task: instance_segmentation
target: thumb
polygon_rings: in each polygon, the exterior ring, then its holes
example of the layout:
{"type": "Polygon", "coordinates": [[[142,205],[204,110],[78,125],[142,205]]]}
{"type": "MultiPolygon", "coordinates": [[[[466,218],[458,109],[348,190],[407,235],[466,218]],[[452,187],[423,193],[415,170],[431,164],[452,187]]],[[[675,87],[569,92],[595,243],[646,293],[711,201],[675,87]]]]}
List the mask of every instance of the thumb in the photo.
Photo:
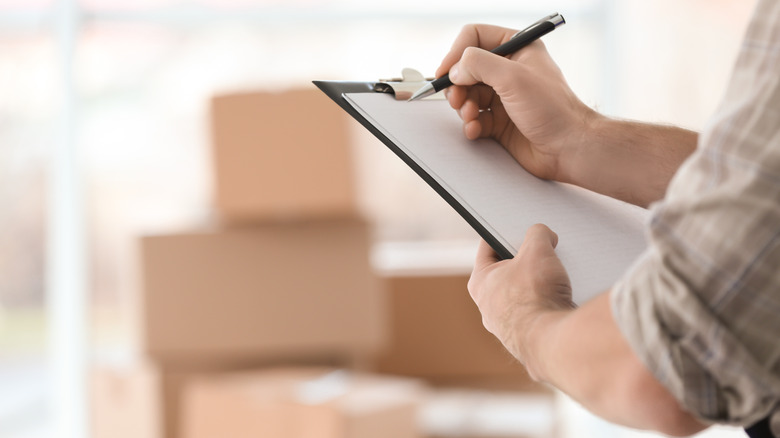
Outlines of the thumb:
{"type": "Polygon", "coordinates": [[[551,250],[557,246],[558,240],[558,235],[545,225],[541,224],[535,224],[527,230],[524,240],[523,245],[530,248],[544,250],[544,249],[551,250]]]}
{"type": "Polygon", "coordinates": [[[509,76],[518,63],[506,58],[477,47],[469,47],[465,49],[461,58],[450,70],[449,75],[451,81],[456,85],[473,85],[477,83],[484,83],[494,88],[503,80],[511,80],[509,76]]]}

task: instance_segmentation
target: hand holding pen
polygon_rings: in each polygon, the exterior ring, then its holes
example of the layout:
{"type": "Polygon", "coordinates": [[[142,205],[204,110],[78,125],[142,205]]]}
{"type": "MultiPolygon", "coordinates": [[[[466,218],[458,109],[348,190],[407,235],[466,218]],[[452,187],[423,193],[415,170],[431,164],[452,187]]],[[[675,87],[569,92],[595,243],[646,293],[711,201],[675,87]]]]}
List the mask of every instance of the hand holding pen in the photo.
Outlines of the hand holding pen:
{"type": "MultiPolygon", "coordinates": [[[[506,42],[491,49],[491,53],[501,56],[506,56],[512,54],[555,29],[559,26],[566,23],[562,15],[556,13],[541,19],[525,29],[517,32],[506,42]]],[[[452,85],[449,75],[449,73],[439,77],[416,92],[408,101],[418,100],[442,90],[452,85]]]]}
{"type": "Polygon", "coordinates": [[[470,139],[492,137],[504,146],[524,168],[538,177],[566,181],[574,176],[569,173],[580,164],[582,134],[591,130],[590,122],[599,115],[581,102],[567,84],[563,75],[541,41],[535,41],[507,58],[487,51],[510,39],[517,31],[501,27],[485,25],[471,25],[464,28],[437,70],[437,75],[448,72],[453,85],[446,90],[447,98],[462,120],[464,133],[470,139]]]}

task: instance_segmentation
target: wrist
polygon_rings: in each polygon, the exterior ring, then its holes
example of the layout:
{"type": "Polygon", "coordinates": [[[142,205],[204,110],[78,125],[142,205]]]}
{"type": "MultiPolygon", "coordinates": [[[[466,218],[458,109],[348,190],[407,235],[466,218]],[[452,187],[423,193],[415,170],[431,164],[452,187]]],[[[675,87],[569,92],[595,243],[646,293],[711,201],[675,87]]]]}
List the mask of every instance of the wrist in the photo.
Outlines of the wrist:
{"type": "Polygon", "coordinates": [[[534,381],[549,382],[545,350],[548,345],[555,339],[555,333],[559,324],[572,310],[552,310],[546,309],[527,316],[523,324],[519,325],[507,347],[510,352],[525,366],[529,375],[534,381]]]}
{"type": "Polygon", "coordinates": [[[586,164],[592,161],[591,157],[595,156],[598,147],[603,143],[600,139],[610,123],[611,119],[584,105],[578,119],[564,140],[559,159],[558,174],[555,179],[559,181],[587,188],[592,178],[592,173],[584,168],[586,164]]]}

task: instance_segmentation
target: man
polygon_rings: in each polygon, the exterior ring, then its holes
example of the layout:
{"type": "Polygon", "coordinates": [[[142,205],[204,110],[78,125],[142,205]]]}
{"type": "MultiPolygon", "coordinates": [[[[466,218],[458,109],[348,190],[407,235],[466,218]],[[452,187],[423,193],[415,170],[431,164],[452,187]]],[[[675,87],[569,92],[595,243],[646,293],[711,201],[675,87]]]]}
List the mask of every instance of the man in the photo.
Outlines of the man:
{"type": "Polygon", "coordinates": [[[526,368],[533,378],[552,384],[598,415],[624,425],[680,436],[693,434],[716,422],[748,426],[751,436],[780,436],[780,0],[760,0],[749,26],[726,97],[702,136],[688,130],[609,119],[587,107],[575,96],[540,41],[505,59],[486,51],[507,40],[515,31],[491,26],[466,26],[437,70],[437,77],[449,71],[454,86],[446,90],[450,105],[459,112],[467,138],[494,137],[528,170],[539,177],[567,182],[651,209],[647,250],[612,288],[575,310],[566,271],[554,252],[558,236],[542,224],[530,228],[516,258],[500,262],[486,243],[480,247],[468,289],[483,315],[484,324],[526,368]]]}

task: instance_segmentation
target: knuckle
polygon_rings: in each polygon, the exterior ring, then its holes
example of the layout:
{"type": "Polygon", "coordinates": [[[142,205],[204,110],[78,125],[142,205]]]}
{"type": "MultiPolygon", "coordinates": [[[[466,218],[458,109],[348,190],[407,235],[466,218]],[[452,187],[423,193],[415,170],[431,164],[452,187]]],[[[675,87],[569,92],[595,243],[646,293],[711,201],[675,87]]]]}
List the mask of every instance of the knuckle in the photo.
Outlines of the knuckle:
{"type": "Polygon", "coordinates": [[[471,73],[474,69],[474,68],[478,63],[479,52],[479,48],[471,46],[464,49],[459,63],[461,72],[467,72],[471,73]]]}
{"type": "Polygon", "coordinates": [[[476,301],[477,292],[479,288],[479,286],[477,278],[473,275],[469,278],[467,285],[467,289],[471,297],[476,301]]]}
{"type": "Polygon", "coordinates": [[[490,319],[483,315],[482,318],[482,324],[485,329],[490,333],[495,335],[496,331],[490,319]]]}
{"type": "Polygon", "coordinates": [[[474,46],[469,46],[464,49],[462,57],[462,61],[470,62],[477,56],[480,49],[474,46]]]}
{"type": "Polygon", "coordinates": [[[475,23],[469,23],[464,25],[461,29],[461,34],[472,35],[476,34],[478,31],[478,25],[475,23]]]}
{"type": "Polygon", "coordinates": [[[464,48],[476,44],[479,40],[479,32],[478,25],[471,23],[473,24],[467,24],[462,27],[458,35],[453,42],[451,50],[454,52],[461,53],[464,48]]]}

